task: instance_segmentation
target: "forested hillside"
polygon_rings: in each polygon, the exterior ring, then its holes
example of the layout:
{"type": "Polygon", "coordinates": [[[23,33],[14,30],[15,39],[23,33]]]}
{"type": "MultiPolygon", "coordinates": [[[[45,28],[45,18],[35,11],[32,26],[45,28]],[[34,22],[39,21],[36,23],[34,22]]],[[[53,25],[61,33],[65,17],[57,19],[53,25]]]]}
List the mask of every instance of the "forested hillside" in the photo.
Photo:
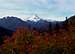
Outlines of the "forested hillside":
{"type": "Polygon", "coordinates": [[[24,27],[18,28],[17,29],[13,34],[12,37],[5,36],[4,39],[4,45],[3,43],[1,47],[0,45],[0,54],[75,54],[75,16],[73,16],[71,17],[65,21],[62,23],[64,23],[62,28],[59,27],[57,23],[56,26],[55,31],[54,29],[47,32],[40,32],[35,29],[31,30],[30,30],[27,28],[22,28],[24,27]]]}

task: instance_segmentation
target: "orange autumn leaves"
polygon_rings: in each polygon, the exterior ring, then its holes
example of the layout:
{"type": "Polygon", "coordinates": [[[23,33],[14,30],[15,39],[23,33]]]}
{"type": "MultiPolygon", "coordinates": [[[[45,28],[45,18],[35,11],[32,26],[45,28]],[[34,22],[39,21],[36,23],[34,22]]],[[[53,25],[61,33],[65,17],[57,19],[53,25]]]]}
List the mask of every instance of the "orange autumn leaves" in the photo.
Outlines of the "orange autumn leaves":
{"type": "Polygon", "coordinates": [[[75,46],[75,42],[73,41],[75,41],[75,37],[72,35],[71,37],[71,35],[68,31],[61,29],[59,29],[59,32],[54,31],[52,32],[41,32],[41,33],[35,30],[29,30],[26,28],[19,28],[16,30],[17,31],[13,33],[12,37],[9,37],[5,36],[4,40],[4,44],[3,44],[1,49],[0,50],[1,53],[6,53],[4,54],[8,53],[9,54],[10,52],[14,54],[30,54],[41,53],[37,51],[41,51],[41,49],[45,49],[55,47],[59,47],[70,48],[75,46]],[[4,51],[6,52],[1,52],[4,51]]]}

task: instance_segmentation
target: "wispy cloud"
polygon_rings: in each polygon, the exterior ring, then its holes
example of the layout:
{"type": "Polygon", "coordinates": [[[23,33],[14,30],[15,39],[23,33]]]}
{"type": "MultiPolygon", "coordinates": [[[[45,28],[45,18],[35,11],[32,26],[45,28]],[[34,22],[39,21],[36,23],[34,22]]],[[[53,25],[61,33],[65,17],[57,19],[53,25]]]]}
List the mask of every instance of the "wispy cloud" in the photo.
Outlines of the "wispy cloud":
{"type": "Polygon", "coordinates": [[[51,17],[60,17],[61,18],[67,16],[74,15],[75,13],[75,6],[74,8],[75,4],[75,0],[0,0],[0,16],[7,15],[16,15],[21,16],[19,15],[23,16],[28,15],[26,16],[30,15],[37,14],[40,16],[51,17]]]}

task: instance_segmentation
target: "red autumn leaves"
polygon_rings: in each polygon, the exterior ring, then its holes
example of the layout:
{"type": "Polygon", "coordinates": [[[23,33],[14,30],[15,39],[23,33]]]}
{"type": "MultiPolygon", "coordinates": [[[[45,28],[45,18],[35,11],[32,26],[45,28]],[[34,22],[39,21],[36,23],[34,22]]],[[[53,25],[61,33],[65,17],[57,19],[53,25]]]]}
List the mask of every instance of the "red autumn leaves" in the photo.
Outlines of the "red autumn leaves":
{"type": "Polygon", "coordinates": [[[35,53],[44,48],[44,49],[54,47],[70,47],[75,45],[74,42],[75,44],[74,40],[75,42],[75,38],[72,34],[72,37],[71,34],[69,32],[62,29],[58,30],[60,31],[56,33],[56,31],[50,32],[41,32],[41,33],[35,30],[29,30],[26,28],[19,28],[16,30],[17,31],[13,33],[12,37],[8,38],[10,37],[5,36],[4,40],[4,44],[2,45],[4,49],[5,48],[9,48],[8,51],[8,53],[10,48],[14,53],[16,53],[13,49],[15,48],[17,52],[18,51],[17,53],[22,54],[28,54],[26,53],[31,54],[35,53]]]}

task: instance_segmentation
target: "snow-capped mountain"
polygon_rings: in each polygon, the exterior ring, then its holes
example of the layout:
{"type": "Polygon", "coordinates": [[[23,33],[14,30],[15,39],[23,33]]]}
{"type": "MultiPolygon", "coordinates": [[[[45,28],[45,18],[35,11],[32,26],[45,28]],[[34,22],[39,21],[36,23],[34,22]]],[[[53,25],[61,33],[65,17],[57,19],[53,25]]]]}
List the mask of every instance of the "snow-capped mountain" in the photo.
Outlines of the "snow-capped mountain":
{"type": "MultiPolygon", "coordinates": [[[[49,28],[50,23],[52,25],[52,29],[54,29],[56,24],[56,21],[49,21],[41,19],[41,18],[36,15],[32,17],[30,17],[25,21],[21,20],[20,18],[11,16],[12,17],[7,16],[9,17],[4,17],[1,19],[0,20],[0,26],[4,28],[12,30],[16,30],[16,28],[21,27],[26,27],[30,29],[33,29],[34,28],[38,30],[44,31],[45,30],[46,32],[49,28]]],[[[60,22],[57,23],[60,25],[60,22]]],[[[62,26],[62,23],[61,24],[62,26]]]]}
{"type": "Polygon", "coordinates": [[[30,21],[38,22],[38,21],[42,20],[50,22],[52,22],[56,20],[52,20],[49,18],[44,18],[37,16],[39,15],[34,15],[32,16],[27,18],[25,21],[29,20],[30,21]]]}
{"type": "Polygon", "coordinates": [[[40,20],[41,18],[36,15],[31,16],[33,17],[28,17],[27,20],[36,22],[40,20]]]}
{"type": "Polygon", "coordinates": [[[12,17],[14,16],[10,17],[8,16],[6,17],[2,17],[4,18],[0,19],[0,26],[6,28],[7,29],[14,30],[18,27],[23,26],[23,27],[27,26],[26,22],[24,21],[23,21],[17,17],[12,17]]]}

